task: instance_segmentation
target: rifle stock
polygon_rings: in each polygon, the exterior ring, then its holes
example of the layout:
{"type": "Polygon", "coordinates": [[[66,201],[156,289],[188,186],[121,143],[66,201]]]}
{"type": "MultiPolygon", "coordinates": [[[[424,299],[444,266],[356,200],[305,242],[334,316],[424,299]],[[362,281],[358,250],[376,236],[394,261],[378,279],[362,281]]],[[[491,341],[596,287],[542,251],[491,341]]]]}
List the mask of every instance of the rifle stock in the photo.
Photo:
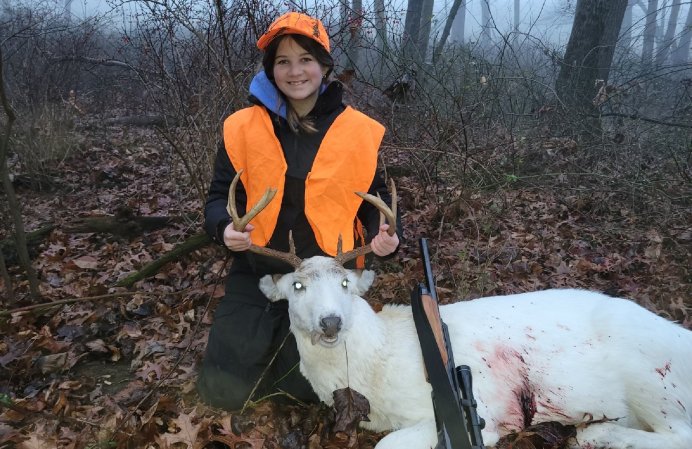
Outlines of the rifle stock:
{"type": "MultiPolygon", "coordinates": [[[[421,343],[428,378],[433,386],[433,403],[438,429],[438,445],[435,449],[484,449],[481,431],[485,424],[483,419],[478,416],[472,390],[472,378],[470,369],[466,364],[456,367],[447,328],[440,315],[426,238],[420,238],[421,255],[424,263],[425,283],[412,293],[412,303],[416,325],[421,343]],[[444,369],[436,368],[437,364],[430,358],[430,348],[426,351],[423,341],[432,341],[428,335],[431,333],[444,369]],[[429,333],[425,330],[429,325],[429,333]],[[425,315],[424,320],[419,314],[425,315]],[[453,396],[451,400],[447,395],[453,396]]],[[[428,342],[428,347],[433,343],[428,342]]]]}

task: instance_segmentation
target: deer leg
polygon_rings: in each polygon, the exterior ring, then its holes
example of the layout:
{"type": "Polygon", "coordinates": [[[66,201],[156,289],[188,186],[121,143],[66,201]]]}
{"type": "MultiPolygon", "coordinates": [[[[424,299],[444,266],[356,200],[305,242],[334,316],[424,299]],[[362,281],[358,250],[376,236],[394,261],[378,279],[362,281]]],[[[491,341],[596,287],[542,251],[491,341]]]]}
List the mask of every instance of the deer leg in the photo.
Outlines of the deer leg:
{"type": "Polygon", "coordinates": [[[571,449],[597,448],[622,449],[687,449],[692,448],[692,427],[690,423],[680,422],[676,423],[672,422],[667,424],[666,429],[658,429],[650,432],[642,430],[629,428],[610,423],[592,424],[578,431],[575,444],[571,445],[571,449]]]}
{"type": "Polygon", "coordinates": [[[377,443],[375,449],[423,449],[434,448],[437,444],[437,430],[434,420],[428,420],[419,422],[409,427],[394,431],[390,433],[377,443]]]}

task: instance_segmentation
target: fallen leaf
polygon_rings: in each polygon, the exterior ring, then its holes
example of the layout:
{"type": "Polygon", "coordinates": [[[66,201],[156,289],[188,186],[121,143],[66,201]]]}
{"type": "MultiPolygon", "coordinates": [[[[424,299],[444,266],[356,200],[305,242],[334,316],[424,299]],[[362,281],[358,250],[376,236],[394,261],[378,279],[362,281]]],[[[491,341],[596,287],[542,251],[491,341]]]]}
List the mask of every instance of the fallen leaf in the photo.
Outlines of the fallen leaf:
{"type": "Polygon", "coordinates": [[[39,434],[35,432],[31,434],[29,439],[22,442],[18,445],[18,449],[55,449],[57,446],[57,442],[55,438],[46,436],[43,434],[39,435],[39,434]]]}
{"type": "Polygon", "coordinates": [[[354,447],[357,442],[357,430],[358,426],[361,421],[369,421],[368,415],[370,411],[369,401],[363,395],[349,387],[333,391],[335,418],[335,422],[333,430],[337,438],[347,440],[346,444],[348,448],[354,447]]]}
{"type": "Polygon", "coordinates": [[[180,430],[174,433],[166,432],[159,437],[166,445],[171,446],[180,443],[185,445],[189,449],[196,449],[195,443],[196,443],[201,424],[193,424],[192,421],[195,416],[195,411],[194,409],[190,414],[182,413],[175,419],[171,422],[180,430]]]}
{"type": "Polygon", "coordinates": [[[72,261],[76,266],[82,269],[98,269],[98,259],[92,256],[86,255],[75,259],[72,261]]]}

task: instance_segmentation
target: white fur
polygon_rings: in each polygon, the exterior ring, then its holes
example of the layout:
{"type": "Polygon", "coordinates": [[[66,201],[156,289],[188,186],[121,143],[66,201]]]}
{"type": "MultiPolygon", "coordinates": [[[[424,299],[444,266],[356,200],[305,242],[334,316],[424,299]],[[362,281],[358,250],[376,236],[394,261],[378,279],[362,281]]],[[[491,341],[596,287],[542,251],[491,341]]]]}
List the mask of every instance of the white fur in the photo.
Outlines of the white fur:
{"type": "MultiPolygon", "coordinates": [[[[501,436],[523,429],[526,420],[533,424],[549,421],[571,424],[593,423],[580,427],[573,448],[648,449],[692,449],[692,332],[655,315],[631,301],[580,290],[550,290],[538,292],[478,299],[439,307],[442,318],[448,327],[456,363],[470,365],[479,415],[487,421],[483,434],[485,445],[492,448],[501,436]],[[535,406],[533,417],[521,404],[521,397],[535,406]]],[[[371,412],[363,427],[376,431],[395,430],[379,442],[376,449],[429,449],[437,444],[430,385],[425,381],[422,357],[409,306],[386,306],[378,314],[360,297],[373,282],[374,273],[345,270],[329,258],[317,257],[306,259],[294,273],[274,278],[265,276],[259,286],[271,300],[288,299],[291,324],[301,357],[300,368],[323,402],[333,404],[332,391],[349,386],[364,395],[370,402],[371,412]],[[343,322],[336,343],[324,339],[313,345],[312,338],[321,334],[320,320],[328,316],[339,316],[343,322]],[[295,290],[296,280],[302,288],[295,290]]]]}

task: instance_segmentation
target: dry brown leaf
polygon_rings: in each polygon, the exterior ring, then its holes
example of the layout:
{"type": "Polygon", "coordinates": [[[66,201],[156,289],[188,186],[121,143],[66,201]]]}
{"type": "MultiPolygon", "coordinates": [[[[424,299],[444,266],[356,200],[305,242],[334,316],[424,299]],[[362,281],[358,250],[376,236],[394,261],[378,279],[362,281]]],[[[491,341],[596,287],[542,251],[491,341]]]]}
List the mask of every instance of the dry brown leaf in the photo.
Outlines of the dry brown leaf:
{"type": "Polygon", "coordinates": [[[55,449],[57,446],[57,442],[55,438],[38,432],[33,432],[28,439],[18,444],[18,449],[55,449]]]}
{"type": "Polygon", "coordinates": [[[72,260],[73,264],[82,269],[98,269],[98,259],[92,256],[86,255],[72,260]]]}
{"type": "Polygon", "coordinates": [[[351,448],[355,446],[357,442],[357,432],[358,426],[361,421],[369,421],[368,415],[370,411],[369,401],[363,395],[349,387],[333,391],[335,418],[335,423],[333,429],[336,439],[346,442],[346,447],[351,448]]]}
{"type": "Polygon", "coordinates": [[[182,413],[175,419],[171,422],[179,430],[175,433],[167,432],[160,435],[157,439],[164,443],[167,448],[179,443],[183,444],[189,449],[198,449],[199,445],[197,441],[198,434],[202,423],[194,424],[192,422],[195,417],[195,409],[190,414],[182,413]]]}

